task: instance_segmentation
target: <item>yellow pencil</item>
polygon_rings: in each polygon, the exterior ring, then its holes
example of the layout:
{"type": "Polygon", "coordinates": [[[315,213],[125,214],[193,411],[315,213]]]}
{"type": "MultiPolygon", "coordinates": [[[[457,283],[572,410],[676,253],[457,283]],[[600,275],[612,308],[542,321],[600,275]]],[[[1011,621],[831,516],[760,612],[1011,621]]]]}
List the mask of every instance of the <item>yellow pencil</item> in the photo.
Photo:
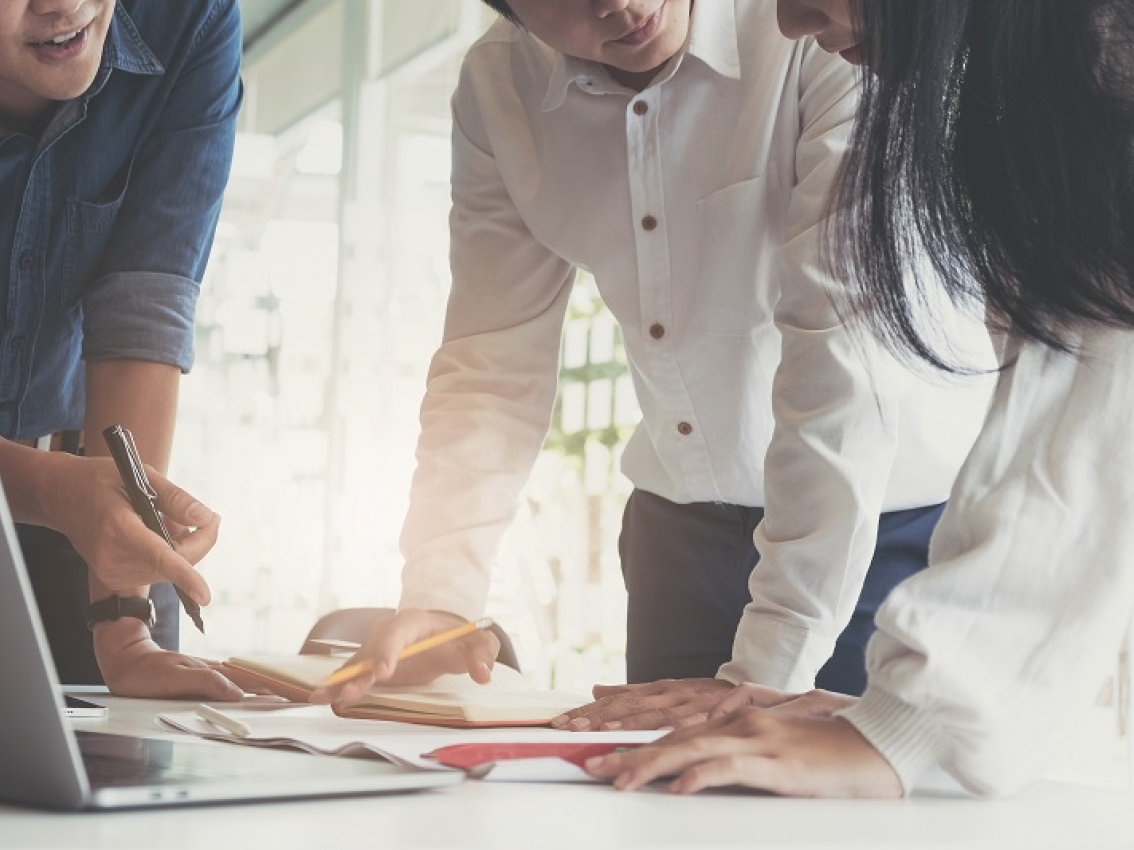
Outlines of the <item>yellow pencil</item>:
{"type": "MultiPolygon", "coordinates": [[[[402,660],[464,636],[478,630],[489,628],[493,623],[492,619],[487,617],[471,621],[406,646],[399,654],[398,659],[402,660]]],[[[342,684],[373,670],[375,663],[371,658],[346,666],[334,672],[321,682],[320,687],[329,687],[342,684]]]]}

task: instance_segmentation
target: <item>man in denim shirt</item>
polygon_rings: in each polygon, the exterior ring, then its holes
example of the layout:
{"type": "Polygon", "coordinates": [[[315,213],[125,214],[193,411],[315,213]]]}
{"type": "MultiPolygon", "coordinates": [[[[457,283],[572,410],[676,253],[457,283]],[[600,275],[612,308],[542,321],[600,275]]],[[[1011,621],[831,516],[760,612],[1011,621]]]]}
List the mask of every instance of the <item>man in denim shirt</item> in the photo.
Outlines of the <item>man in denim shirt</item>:
{"type": "Polygon", "coordinates": [[[117,594],[138,612],[153,580],[173,580],[201,603],[208,602],[209,588],[192,567],[215,542],[219,517],[158,474],[153,475],[161,507],[178,542],[176,553],[143,526],[131,509],[100,433],[117,422],[133,430],[143,460],[164,472],[170,455],[179,378],[192,364],[193,315],[229,170],[239,104],[240,22],[235,0],[3,0],[0,13],[0,259],[0,473],[15,516],[60,675],[67,683],[105,680],[115,694],[239,698],[240,690],[205,663],[177,654],[177,600],[167,583],[152,586],[157,618],[152,636],[144,614],[94,615],[87,630],[87,603],[117,594]],[[84,455],[41,449],[76,448],[85,435],[84,455]]]}

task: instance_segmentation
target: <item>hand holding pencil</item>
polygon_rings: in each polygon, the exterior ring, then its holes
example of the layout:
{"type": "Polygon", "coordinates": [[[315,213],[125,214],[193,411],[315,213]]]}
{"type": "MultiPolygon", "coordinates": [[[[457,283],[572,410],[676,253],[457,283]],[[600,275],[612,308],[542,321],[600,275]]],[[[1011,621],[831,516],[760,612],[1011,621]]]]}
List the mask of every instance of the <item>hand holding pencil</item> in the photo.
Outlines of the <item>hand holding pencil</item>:
{"type": "MultiPolygon", "coordinates": [[[[404,660],[425,651],[465,636],[477,630],[490,627],[493,621],[489,617],[474,621],[470,621],[413,643],[401,650],[398,655],[398,660],[404,660]]],[[[339,685],[360,677],[365,673],[373,671],[377,663],[372,659],[367,658],[357,662],[346,665],[330,675],[321,685],[326,686],[339,685]]]]}
{"type": "Polygon", "coordinates": [[[489,629],[493,622],[487,618],[470,622],[447,612],[409,609],[377,622],[363,645],[344,667],[328,678],[312,695],[311,702],[347,704],[358,700],[375,684],[425,684],[445,673],[468,673],[476,682],[487,682],[500,647],[498,639],[489,629]]]}

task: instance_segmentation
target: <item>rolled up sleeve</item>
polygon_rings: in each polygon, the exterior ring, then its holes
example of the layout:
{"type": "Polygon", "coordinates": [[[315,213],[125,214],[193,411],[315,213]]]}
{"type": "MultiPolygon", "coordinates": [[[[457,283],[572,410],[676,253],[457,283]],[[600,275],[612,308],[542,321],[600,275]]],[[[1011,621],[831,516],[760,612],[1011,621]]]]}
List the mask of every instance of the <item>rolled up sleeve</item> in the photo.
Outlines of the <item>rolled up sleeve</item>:
{"type": "Polygon", "coordinates": [[[211,247],[233,154],[236,117],[243,97],[239,74],[241,35],[239,12],[234,0],[217,2],[192,38],[192,47],[178,65],[165,68],[168,87],[164,105],[133,160],[124,200],[96,278],[83,290],[84,356],[88,361],[124,357],[172,364],[187,372],[193,361],[193,315],[211,247]]]}
{"type": "Polygon", "coordinates": [[[133,359],[157,362],[176,366],[186,373],[193,363],[193,321],[200,288],[196,281],[175,275],[149,272],[124,272],[106,276],[100,281],[84,304],[83,357],[88,360],[133,359]]]}

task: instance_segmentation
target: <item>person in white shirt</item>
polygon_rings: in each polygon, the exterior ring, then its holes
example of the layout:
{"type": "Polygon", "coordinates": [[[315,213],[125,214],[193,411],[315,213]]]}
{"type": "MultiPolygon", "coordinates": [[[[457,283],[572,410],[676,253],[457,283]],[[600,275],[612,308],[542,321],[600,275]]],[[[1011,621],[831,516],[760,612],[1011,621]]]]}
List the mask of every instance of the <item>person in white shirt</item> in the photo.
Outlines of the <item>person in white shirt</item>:
{"type": "MultiPolygon", "coordinates": [[[[589,271],[621,327],[643,420],[625,450],[623,468],[636,487],[626,508],[620,547],[628,595],[628,681],[684,680],[596,691],[602,702],[556,720],[574,729],[613,723],[650,726],[702,714],[738,682],[859,693],[866,679],[863,655],[875,609],[894,584],[926,565],[929,534],[984,413],[987,389],[970,383],[920,380],[845,330],[830,297],[842,285],[822,270],[818,258],[828,193],[841,162],[856,103],[855,73],[812,42],[790,43],[779,36],[771,0],[515,0],[488,4],[506,15],[468,52],[454,98],[451,245],[452,284],[443,343],[433,359],[422,409],[417,471],[402,540],[406,560],[399,615],[373,631],[362,654],[381,660],[380,671],[318,698],[348,701],[395,670],[401,647],[485,610],[491,562],[546,433],[555,399],[561,329],[576,268],[589,271]]],[[[484,679],[493,648],[487,635],[403,664],[403,676],[467,669],[484,679]]]]}
{"type": "Polygon", "coordinates": [[[900,354],[943,360],[908,323],[918,297],[901,279],[911,264],[907,246],[924,242],[952,297],[986,302],[1003,364],[989,417],[959,477],[932,542],[930,567],[897,587],[882,607],[869,649],[869,685],[861,700],[814,692],[798,697],[752,686],[735,690],[722,701],[706,724],[668,736],[657,747],[592,763],[591,770],[627,789],[670,774],[677,792],[735,784],[802,796],[894,796],[911,790],[928,767],[937,763],[975,793],[1008,793],[1040,775],[1112,671],[1134,609],[1134,467],[1134,251],[1134,5],[1125,0],[779,0],[780,25],[790,38],[814,37],[824,48],[869,67],[849,162],[838,189],[837,261],[871,327],[900,354]]]}

